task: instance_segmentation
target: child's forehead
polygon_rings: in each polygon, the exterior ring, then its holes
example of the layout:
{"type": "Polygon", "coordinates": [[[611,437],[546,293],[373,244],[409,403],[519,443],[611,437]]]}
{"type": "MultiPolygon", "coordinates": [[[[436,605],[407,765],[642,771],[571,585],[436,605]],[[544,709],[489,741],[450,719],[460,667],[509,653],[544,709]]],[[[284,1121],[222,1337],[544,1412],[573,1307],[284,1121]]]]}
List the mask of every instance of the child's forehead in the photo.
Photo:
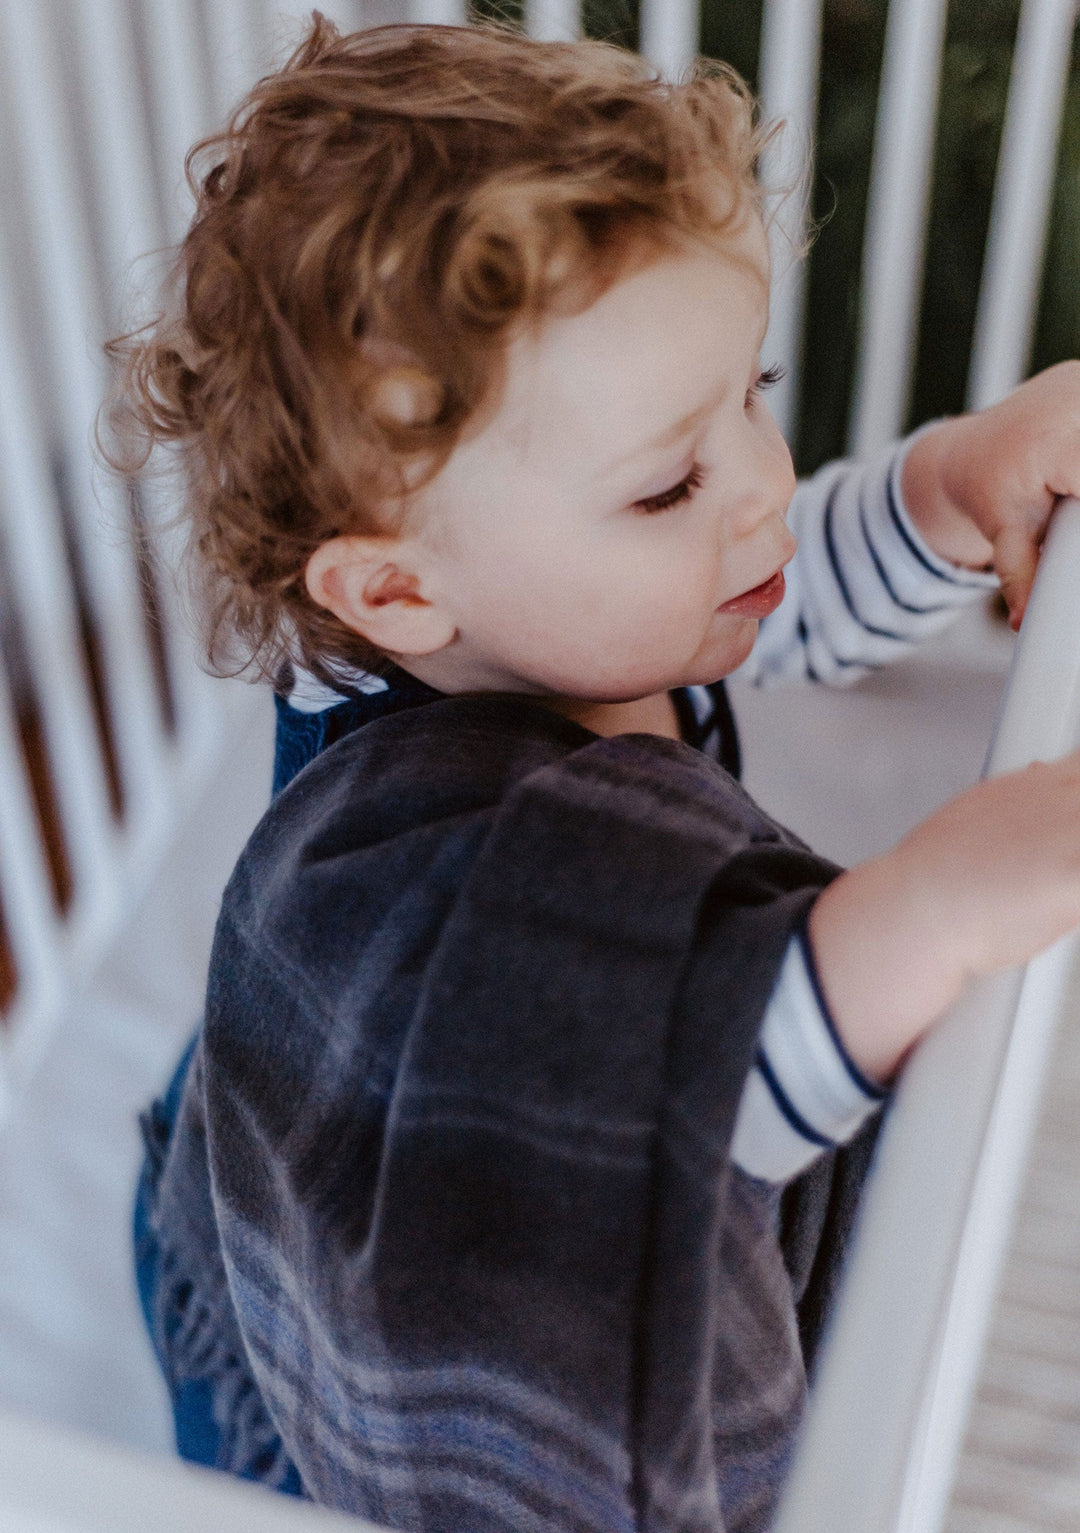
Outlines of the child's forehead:
{"type": "Polygon", "coordinates": [[[591,409],[602,420],[611,401],[639,404],[643,415],[652,416],[658,404],[651,391],[663,384],[666,395],[677,389],[688,365],[687,391],[694,392],[694,362],[723,365],[729,339],[731,359],[738,368],[759,351],[768,319],[768,251],[760,225],[742,241],[709,244],[661,254],[628,270],[593,303],[576,315],[555,317],[516,337],[508,348],[502,386],[484,424],[491,424],[513,455],[527,459],[538,437],[564,414],[591,409]]]}

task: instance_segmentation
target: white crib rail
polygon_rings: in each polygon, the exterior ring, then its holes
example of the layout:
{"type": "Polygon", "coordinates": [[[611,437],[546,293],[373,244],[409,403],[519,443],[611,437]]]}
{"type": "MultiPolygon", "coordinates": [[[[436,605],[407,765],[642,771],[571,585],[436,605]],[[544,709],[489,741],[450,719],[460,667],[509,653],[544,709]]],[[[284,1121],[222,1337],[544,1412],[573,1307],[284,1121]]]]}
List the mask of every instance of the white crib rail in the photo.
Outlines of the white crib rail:
{"type": "MultiPolygon", "coordinates": [[[[903,1074],[864,1198],[853,1251],[801,1442],[774,1533],[935,1533],[941,1525],[1040,1096],[1046,1062],[1078,943],[1071,936],[1028,965],[976,985],[921,1045],[903,1074]]],[[[987,767],[991,775],[1062,756],[1080,743],[1080,502],[1068,501],[1056,510],[1022,631],[987,767]]]]}

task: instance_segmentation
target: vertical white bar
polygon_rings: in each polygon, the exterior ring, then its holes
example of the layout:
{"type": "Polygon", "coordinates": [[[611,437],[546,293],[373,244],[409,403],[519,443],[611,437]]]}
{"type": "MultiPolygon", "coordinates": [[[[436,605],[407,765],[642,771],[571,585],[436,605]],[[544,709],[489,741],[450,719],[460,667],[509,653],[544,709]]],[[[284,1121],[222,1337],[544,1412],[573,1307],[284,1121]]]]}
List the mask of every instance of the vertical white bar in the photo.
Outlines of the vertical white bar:
{"type": "Polygon", "coordinates": [[[875,130],[870,192],[863,252],[861,333],[849,440],[852,453],[861,457],[873,454],[901,432],[909,389],[920,295],[946,7],[945,0],[893,0],[889,7],[881,86],[875,130]]]}
{"type": "Polygon", "coordinates": [[[689,70],[698,55],[699,13],[697,0],[642,0],[640,15],[640,51],[667,79],[677,81],[689,70]]]}
{"type": "Polygon", "coordinates": [[[141,33],[145,40],[151,99],[155,109],[162,163],[159,172],[165,178],[163,187],[169,237],[178,240],[187,224],[191,204],[184,177],[184,159],[197,140],[209,131],[214,117],[211,106],[211,85],[203,68],[194,0],[131,0],[140,7],[142,19],[141,33]]]}
{"type": "MultiPolygon", "coordinates": [[[[132,313],[113,308],[108,327],[115,332],[144,318],[163,271],[159,251],[164,237],[155,189],[155,172],[138,81],[134,39],[127,0],[82,0],[72,7],[72,27],[84,80],[90,132],[88,154],[100,216],[107,272],[126,305],[138,301],[132,313]],[[137,289],[129,289],[129,276],[137,279],[137,289]]],[[[182,624],[178,620],[174,604],[163,598],[160,616],[164,627],[166,663],[182,730],[184,705],[191,698],[183,673],[192,663],[186,654],[182,665],[178,652],[186,648],[182,624]]],[[[149,475],[142,488],[144,505],[162,511],[161,488],[149,475]]],[[[162,796],[166,783],[159,783],[157,813],[163,812],[162,796]]]]}
{"type": "Polygon", "coordinates": [[[525,11],[525,29],[529,36],[544,41],[575,41],[581,36],[581,17],[579,0],[526,0],[525,11]]]}
{"type": "Polygon", "coordinates": [[[60,929],[18,736],[15,712],[4,666],[0,662],[0,783],[0,896],[5,927],[16,968],[20,1019],[23,1026],[33,1026],[33,1019],[53,1005],[60,988],[60,929]]]}
{"type": "Polygon", "coordinates": [[[106,329],[90,259],[90,249],[59,68],[59,42],[49,23],[58,20],[49,10],[11,0],[0,0],[0,42],[27,194],[21,208],[35,256],[39,313],[53,365],[46,371],[56,392],[55,438],[62,447],[81,556],[102,646],[113,730],[127,805],[134,820],[153,811],[160,781],[163,744],[124,486],[112,475],[93,476],[91,428],[106,389],[106,373],[101,348],[106,329]]]}
{"type": "Polygon", "coordinates": [[[769,407],[788,440],[794,435],[805,293],[805,265],[794,253],[800,250],[807,231],[810,166],[817,106],[821,43],[821,0],[764,0],[759,93],[767,120],[785,119],[783,134],[768,147],[761,170],[766,188],[776,188],[767,201],[773,266],[769,329],[763,346],[766,363],[780,362],[786,375],[769,396],[769,407]]]}
{"type": "MultiPolygon", "coordinates": [[[[106,322],[111,331],[126,317],[119,308],[120,285],[127,280],[131,263],[159,247],[164,239],[154,188],[154,171],[140,94],[134,37],[128,0],[68,0],[65,10],[88,118],[89,140],[87,148],[109,283],[117,289],[106,296],[106,322]]],[[[151,281],[160,274],[152,266],[144,274],[151,281]]]]}
{"type": "Polygon", "coordinates": [[[1050,212],[1057,147],[1069,72],[1071,39],[1077,12],[1077,0],[1024,0],[1017,34],[979,298],[967,392],[967,409],[978,410],[998,400],[1020,381],[1027,371],[1050,212]]]}
{"type": "Polygon", "coordinates": [[[0,512],[11,587],[38,693],[78,902],[94,904],[106,898],[115,876],[115,840],[97,733],[90,707],[74,603],[52,490],[43,456],[41,424],[31,415],[26,384],[27,370],[12,320],[13,293],[6,249],[0,242],[0,461],[4,466],[0,512]]]}
{"type": "Polygon", "coordinates": [[[261,70],[264,39],[257,28],[255,12],[248,0],[210,0],[203,10],[213,76],[213,97],[217,115],[224,117],[232,111],[255,82],[261,70]]]}
{"type": "Polygon", "coordinates": [[[468,20],[468,9],[467,0],[408,0],[408,20],[414,23],[444,25],[465,25],[468,20]]]}

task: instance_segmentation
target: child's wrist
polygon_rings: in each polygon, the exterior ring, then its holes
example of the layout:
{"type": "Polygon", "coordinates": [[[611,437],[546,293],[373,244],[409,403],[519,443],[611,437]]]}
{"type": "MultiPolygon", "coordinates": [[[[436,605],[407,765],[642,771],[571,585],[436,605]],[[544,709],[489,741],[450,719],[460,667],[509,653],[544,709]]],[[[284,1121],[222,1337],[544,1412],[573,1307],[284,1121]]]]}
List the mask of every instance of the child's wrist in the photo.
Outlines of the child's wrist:
{"type": "Polygon", "coordinates": [[[946,482],[945,457],[955,444],[958,432],[963,430],[964,417],[942,421],[921,433],[905,453],[900,482],[905,509],[922,537],[938,556],[962,568],[985,571],[992,563],[993,547],[969,516],[950,494],[946,482]]]}
{"type": "Polygon", "coordinates": [[[931,894],[906,866],[902,850],[895,850],[843,873],[821,893],[810,912],[806,928],[825,999],[846,1048],[861,1071],[875,1082],[887,1085],[912,1047],[959,993],[964,972],[940,937],[949,927],[935,910],[931,894]]]}

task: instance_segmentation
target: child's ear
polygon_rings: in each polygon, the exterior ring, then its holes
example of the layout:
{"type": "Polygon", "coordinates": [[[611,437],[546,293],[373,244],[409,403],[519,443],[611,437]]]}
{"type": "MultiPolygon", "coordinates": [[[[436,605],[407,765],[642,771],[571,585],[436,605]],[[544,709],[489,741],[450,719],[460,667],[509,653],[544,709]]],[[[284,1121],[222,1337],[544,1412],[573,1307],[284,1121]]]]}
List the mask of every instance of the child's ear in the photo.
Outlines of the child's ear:
{"type": "Polygon", "coordinates": [[[304,578],[311,600],[332,612],[349,628],[389,654],[420,656],[446,647],[457,633],[453,621],[425,591],[421,561],[415,557],[416,548],[403,538],[347,535],[328,540],[309,558],[304,578]]]}

